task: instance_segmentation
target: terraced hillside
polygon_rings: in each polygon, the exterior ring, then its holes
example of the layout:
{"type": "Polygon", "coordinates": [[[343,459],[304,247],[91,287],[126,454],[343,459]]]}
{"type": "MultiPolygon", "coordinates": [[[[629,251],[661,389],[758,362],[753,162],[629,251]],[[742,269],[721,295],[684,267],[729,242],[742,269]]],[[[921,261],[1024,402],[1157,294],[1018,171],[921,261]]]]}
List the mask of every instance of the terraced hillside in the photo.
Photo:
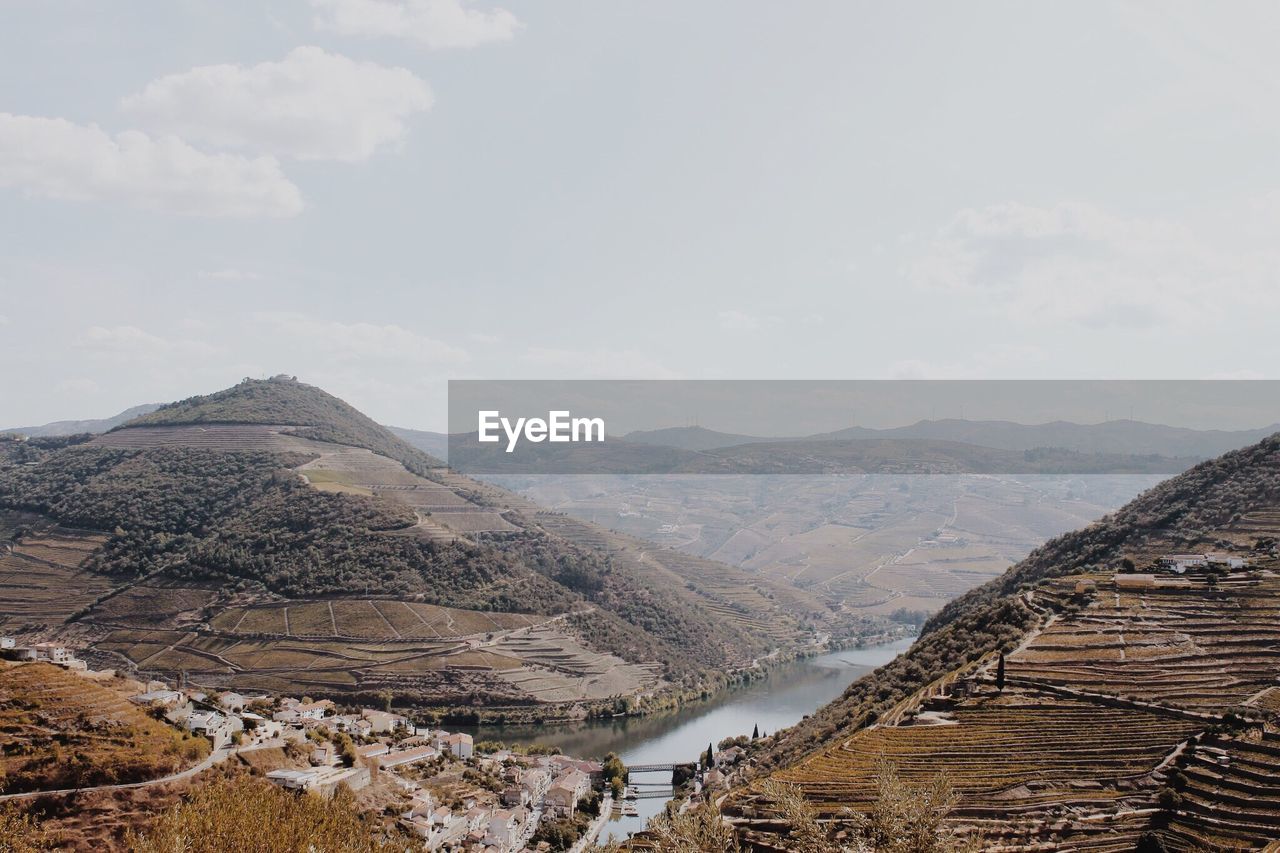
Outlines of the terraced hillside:
{"type": "Polygon", "coordinates": [[[91,555],[107,541],[103,534],[62,527],[38,516],[0,511],[0,630],[16,631],[25,626],[36,626],[64,621],[116,586],[110,579],[84,568],[91,555]]]}
{"type": "MultiPolygon", "coordinates": [[[[10,600],[15,618],[40,605],[39,588],[54,602],[60,582],[76,583],[76,594],[57,600],[60,609],[30,613],[29,634],[72,638],[94,661],[221,686],[343,694],[391,693],[401,702],[448,708],[615,702],[665,689],[698,692],[725,684],[732,671],[777,651],[794,650],[840,627],[814,599],[712,561],[687,558],[548,513],[515,495],[424,464],[391,435],[318,389],[278,377],[176,404],[109,433],[46,451],[26,449],[21,462],[0,469],[0,505],[59,531],[61,554],[78,535],[85,549],[48,579],[16,580],[11,594],[0,587],[0,614],[10,600]]],[[[49,543],[27,532],[11,547],[13,560],[37,551],[53,563],[49,543]]]]}
{"type": "Polygon", "coordinates": [[[99,683],[46,663],[0,664],[0,731],[5,749],[0,750],[0,794],[131,782],[159,777],[194,763],[209,752],[208,740],[192,737],[150,717],[144,710],[126,700],[131,688],[111,680],[99,683]]]}
{"type": "MultiPolygon", "coordinates": [[[[1280,538],[1280,439],[1272,438],[1170,480],[1098,524],[1050,543],[999,581],[967,596],[930,624],[912,651],[846,690],[844,697],[765,746],[756,757],[777,778],[797,785],[835,832],[846,820],[844,810],[873,808],[877,762],[890,761],[907,781],[923,782],[945,772],[959,796],[948,821],[959,834],[982,837],[982,849],[1130,851],[1141,843],[1178,851],[1260,849],[1280,835],[1280,558],[1275,547],[1280,538]],[[1156,559],[1165,553],[1221,551],[1246,564],[1231,570],[1222,562],[1177,573],[1159,569],[1156,559]]],[[[748,845],[758,849],[786,849],[769,802],[754,784],[737,791],[725,809],[748,845]]]]}

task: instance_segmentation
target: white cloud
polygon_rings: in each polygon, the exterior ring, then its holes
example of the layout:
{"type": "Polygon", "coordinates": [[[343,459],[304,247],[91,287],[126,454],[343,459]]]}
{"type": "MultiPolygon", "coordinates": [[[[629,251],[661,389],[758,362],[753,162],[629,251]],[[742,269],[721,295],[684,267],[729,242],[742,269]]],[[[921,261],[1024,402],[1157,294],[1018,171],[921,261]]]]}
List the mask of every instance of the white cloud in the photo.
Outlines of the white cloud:
{"type": "Polygon", "coordinates": [[[78,346],[102,356],[110,357],[120,361],[139,361],[150,364],[162,359],[181,357],[205,358],[218,355],[218,349],[210,344],[192,339],[167,339],[131,325],[110,326],[90,326],[77,342],[78,346]]]}
{"type": "Polygon", "coordinates": [[[87,396],[97,395],[102,392],[102,388],[96,381],[86,378],[70,378],[59,381],[55,387],[55,392],[60,395],[87,396]]]}
{"type": "Polygon", "coordinates": [[[1272,310],[1280,306],[1273,280],[1280,267],[1280,253],[1266,244],[1242,248],[1212,237],[1205,230],[1163,220],[1119,216],[1091,205],[1073,204],[1039,207],[1012,202],[959,212],[904,271],[911,282],[928,291],[960,297],[1018,322],[1039,323],[1066,321],[1090,327],[1190,327],[1223,317],[1230,305],[1272,310]]]}
{"type": "Polygon", "coordinates": [[[1037,347],[1008,344],[985,348],[959,360],[940,362],[923,359],[909,359],[896,362],[890,365],[887,376],[892,379],[925,379],[934,380],[981,379],[1030,377],[1044,359],[1044,351],[1037,347]]]}
{"type": "Polygon", "coordinates": [[[260,312],[253,315],[253,319],[287,341],[292,352],[299,353],[311,348],[331,359],[364,358],[396,361],[421,366],[453,365],[467,361],[470,357],[464,350],[393,324],[350,323],[322,320],[301,314],[282,312],[260,312]]]}
{"type": "Polygon", "coordinates": [[[560,379],[675,379],[683,377],[660,362],[637,350],[613,350],[601,349],[585,350],[539,347],[530,347],[518,361],[524,368],[532,368],[528,373],[534,378],[544,378],[548,374],[560,379]]]}
{"type": "Polygon", "coordinates": [[[275,158],[203,153],[173,136],[155,137],[136,131],[127,131],[111,136],[96,125],[80,125],[61,119],[0,113],[0,187],[17,188],[32,196],[75,201],[120,201],[139,208],[179,214],[242,217],[287,217],[297,215],[304,207],[298,188],[284,177],[275,158]]]}
{"type": "Polygon", "coordinates": [[[717,318],[721,328],[732,331],[754,331],[759,329],[762,325],[760,318],[735,309],[718,312],[717,318]]]}
{"type": "Polygon", "coordinates": [[[469,8],[465,0],[311,0],[312,5],[318,12],[314,20],[316,28],[354,36],[374,36],[403,38],[431,49],[470,48],[486,43],[509,41],[522,25],[511,12],[500,8],[486,11],[469,8]]]}
{"type": "Polygon", "coordinates": [[[428,85],[409,70],[356,61],[315,47],[297,47],[281,61],[245,66],[230,64],[202,66],[154,80],[138,93],[124,98],[121,106],[151,127],[216,146],[264,151],[305,160],[363,161],[383,147],[399,145],[407,135],[406,118],[429,109],[433,99],[428,85]]]}

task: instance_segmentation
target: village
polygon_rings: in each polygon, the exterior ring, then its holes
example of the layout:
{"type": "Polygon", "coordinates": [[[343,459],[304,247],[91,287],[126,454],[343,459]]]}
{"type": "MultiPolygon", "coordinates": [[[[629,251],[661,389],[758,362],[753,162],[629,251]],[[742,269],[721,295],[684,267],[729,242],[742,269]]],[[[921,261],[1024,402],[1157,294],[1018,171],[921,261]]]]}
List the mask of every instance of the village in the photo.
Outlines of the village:
{"type": "MultiPolygon", "coordinates": [[[[409,837],[421,839],[422,850],[503,853],[528,849],[584,849],[595,840],[614,808],[634,813],[624,798],[635,794],[623,784],[625,770],[615,757],[607,774],[605,764],[558,754],[554,749],[513,750],[494,744],[476,744],[470,734],[414,725],[408,717],[385,709],[340,707],[332,701],[205,690],[153,680],[128,700],[177,728],[208,739],[213,751],[203,765],[212,766],[234,757],[273,784],[291,791],[329,797],[343,785],[355,794],[363,809],[390,816],[409,837]],[[537,839],[540,826],[553,839],[549,842],[537,839]]],[[[49,663],[91,679],[114,679],[116,672],[91,670],[68,646],[52,643],[23,644],[8,636],[0,639],[0,657],[11,661],[49,663]]]]}

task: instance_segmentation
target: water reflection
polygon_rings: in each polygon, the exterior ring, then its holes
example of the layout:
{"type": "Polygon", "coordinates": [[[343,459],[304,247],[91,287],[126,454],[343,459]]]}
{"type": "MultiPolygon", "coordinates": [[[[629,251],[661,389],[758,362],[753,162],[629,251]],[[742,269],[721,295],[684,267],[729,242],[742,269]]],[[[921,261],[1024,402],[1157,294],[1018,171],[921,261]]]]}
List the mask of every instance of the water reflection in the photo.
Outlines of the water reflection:
{"type": "MultiPolygon", "coordinates": [[[[911,645],[911,638],[890,644],[831,653],[778,667],[760,681],[696,705],[644,717],[617,718],[572,724],[507,726],[487,725],[472,730],[477,740],[497,740],[512,744],[542,744],[558,746],[567,755],[602,758],[608,751],[618,753],[626,764],[681,763],[694,761],[710,744],[736,735],[749,735],[757,725],[762,733],[771,733],[793,724],[840,695],[848,685],[862,675],[886,663],[911,645]]],[[[642,828],[648,818],[661,812],[668,796],[645,796],[637,801],[639,817],[621,817],[609,826],[618,838],[642,828]]],[[[669,778],[659,774],[645,774],[635,777],[644,795],[669,791],[669,778]]]]}

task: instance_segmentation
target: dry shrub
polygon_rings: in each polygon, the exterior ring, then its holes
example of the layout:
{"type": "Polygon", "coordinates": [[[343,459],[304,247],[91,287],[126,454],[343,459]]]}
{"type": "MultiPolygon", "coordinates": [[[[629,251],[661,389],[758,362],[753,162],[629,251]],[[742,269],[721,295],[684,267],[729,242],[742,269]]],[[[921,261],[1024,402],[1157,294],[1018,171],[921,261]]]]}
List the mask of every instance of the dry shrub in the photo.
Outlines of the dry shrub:
{"type": "Polygon", "coordinates": [[[246,853],[387,853],[398,848],[375,835],[375,828],[363,818],[350,791],[342,786],[329,801],[313,794],[296,795],[260,779],[243,776],[218,780],[195,791],[186,801],[160,815],[143,833],[130,833],[125,846],[135,853],[223,853],[230,850],[246,853]]]}

